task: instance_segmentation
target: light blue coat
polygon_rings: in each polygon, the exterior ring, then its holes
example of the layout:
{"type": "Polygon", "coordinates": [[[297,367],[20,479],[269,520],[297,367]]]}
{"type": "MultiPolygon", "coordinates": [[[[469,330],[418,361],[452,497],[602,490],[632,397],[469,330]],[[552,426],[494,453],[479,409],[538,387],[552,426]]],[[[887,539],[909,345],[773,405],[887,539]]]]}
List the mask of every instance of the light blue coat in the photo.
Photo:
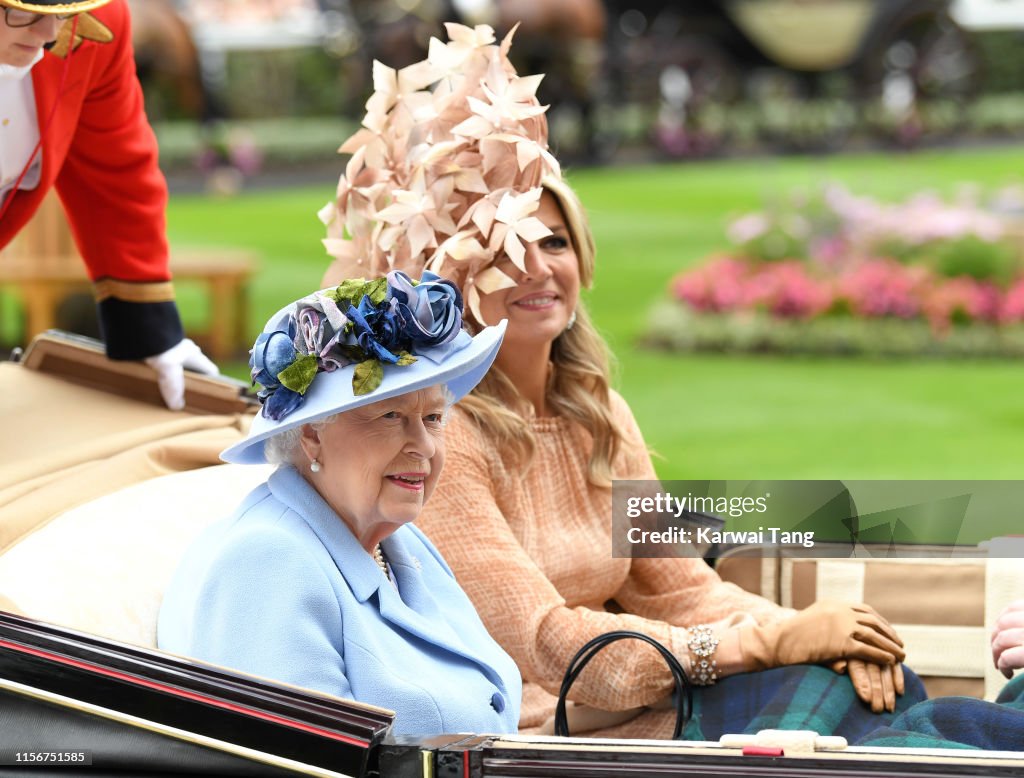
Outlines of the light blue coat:
{"type": "Polygon", "coordinates": [[[212,526],[191,546],[167,590],[159,615],[158,640],[161,649],[270,678],[395,710],[394,733],[420,735],[458,732],[507,733],[517,730],[521,698],[521,677],[514,662],[492,639],[437,550],[417,528],[406,524],[381,543],[398,585],[397,591],[348,529],[311,486],[292,467],[282,466],[262,485],[250,493],[233,516],[212,526]]]}

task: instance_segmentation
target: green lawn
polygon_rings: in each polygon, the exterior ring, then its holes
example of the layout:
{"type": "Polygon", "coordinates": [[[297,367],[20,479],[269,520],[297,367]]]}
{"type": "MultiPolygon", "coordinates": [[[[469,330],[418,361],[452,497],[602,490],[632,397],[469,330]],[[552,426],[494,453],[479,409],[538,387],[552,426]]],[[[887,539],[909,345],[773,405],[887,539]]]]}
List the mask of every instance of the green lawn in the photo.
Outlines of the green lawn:
{"type": "MultiPolygon", "coordinates": [[[[1011,362],[887,362],[672,355],[641,351],[635,344],[652,303],[663,297],[669,277],[724,244],[723,229],[730,216],[758,206],[767,196],[827,180],[841,181],[857,193],[895,199],[926,187],[951,194],[964,182],[991,188],[1018,180],[1024,167],[1024,146],[976,150],[946,150],[912,154],[877,154],[822,158],[773,158],[573,171],[568,174],[591,214],[599,248],[597,280],[588,302],[619,359],[618,385],[631,404],[650,445],[659,453],[658,473],[669,478],[1019,478],[1021,469],[1020,441],[1024,433],[1024,371],[1011,362]]],[[[316,287],[327,261],[318,242],[324,233],[315,212],[331,197],[341,163],[324,171],[323,186],[243,194],[227,201],[186,195],[172,198],[169,220],[172,242],[179,245],[248,247],[262,255],[262,270],[253,286],[252,334],[274,309],[316,287]]],[[[180,290],[185,321],[200,324],[203,316],[200,290],[180,290]]]]}

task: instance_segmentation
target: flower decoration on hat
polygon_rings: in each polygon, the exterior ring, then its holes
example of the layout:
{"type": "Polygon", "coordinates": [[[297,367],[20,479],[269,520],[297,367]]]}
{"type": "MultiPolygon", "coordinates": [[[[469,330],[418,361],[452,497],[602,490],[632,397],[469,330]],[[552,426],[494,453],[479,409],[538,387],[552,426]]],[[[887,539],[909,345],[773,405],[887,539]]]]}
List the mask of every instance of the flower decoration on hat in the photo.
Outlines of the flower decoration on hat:
{"type": "Polygon", "coordinates": [[[440,363],[461,330],[463,305],[461,293],[453,283],[428,271],[418,283],[402,271],[393,271],[375,280],[351,279],[297,301],[256,339],[250,358],[251,378],[263,387],[258,396],[263,405],[262,415],[277,422],[301,406],[305,395],[318,374],[354,365],[352,384],[354,396],[370,394],[382,383],[384,365],[403,367],[414,363],[421,356],[440,363]]]}
{"type": "Polygon", "coordinates": [[[318,214],[328,228],[324,245],[340,267],[374,275],[397,269],[418,277],[424,269],[453,278],[466,293],[467,303],[480,323],[479,295],[516,285],[493,261],[505,255],[524,272],[525,243],[551,234],[534,214],[540,203],[542,179],[561,176],[559,165],[548,149],[545,109],[535,97],[542,75],[519,77],[508,58],[514,29],[498,45],[492,28],[484,24],[474,28],[448,23],[449,43],[431,39],[427,59],[397,71],[374,61],[374,93],[368,101],[362,126],[338,151],[352,155],[339,182],[336,198],[318,214]]]}

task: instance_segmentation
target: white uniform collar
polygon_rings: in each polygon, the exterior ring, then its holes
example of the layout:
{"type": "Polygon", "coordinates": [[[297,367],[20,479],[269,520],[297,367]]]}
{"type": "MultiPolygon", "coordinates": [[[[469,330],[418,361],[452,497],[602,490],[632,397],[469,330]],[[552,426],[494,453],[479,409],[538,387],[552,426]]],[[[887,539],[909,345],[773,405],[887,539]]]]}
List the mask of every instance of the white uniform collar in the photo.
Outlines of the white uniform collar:
{"type": "Polygon", "coordinates": [[[0,64],[0,81],[17,81],[22,79],[27,76],[33,66],[41,60],[44,53],[43,49],[40,49],[36,56],[30,64],[26,66],[17,67],[10,65],[0,64]]]}
{"type": "MultiPolygon", "coordinates": [[[[32,78],[26,78],[32,67],[44,56],[42,49],[30,65],[19,67],[0,65],[0,204],[4,200],[23,169],[39,139],[39,132],[32,78]]],[[[37,154],[31,166],[21,183],[20,189],[35,189],[41,178],[41,154],[37,154]]]]}

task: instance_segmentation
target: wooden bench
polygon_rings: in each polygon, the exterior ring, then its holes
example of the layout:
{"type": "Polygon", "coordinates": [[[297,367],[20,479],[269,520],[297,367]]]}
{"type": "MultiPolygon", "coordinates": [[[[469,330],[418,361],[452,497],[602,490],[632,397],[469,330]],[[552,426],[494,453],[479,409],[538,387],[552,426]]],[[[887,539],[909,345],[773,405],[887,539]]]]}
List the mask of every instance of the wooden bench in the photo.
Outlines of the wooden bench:
{"type": "MultiPolygon", "coordinates": [[[[55,326],[58,306],[69,294],[91,291],[91,284],[76,248],[59,200],[51,193],[33,219],[0,255],[0,287],[13,287],[24,309],[25,328],[23,335],[26,342],[36,335],[55,326]]],[[[171,268],[174,281],[197,282],[205,284],[209,308],[208,327],[206,333],[192,333],[214,360],[223,359],[250,345],[247,328],[249,281],[257,268],[257,261],[251,252],[235,249],[172,249],[171,268]]]]}

